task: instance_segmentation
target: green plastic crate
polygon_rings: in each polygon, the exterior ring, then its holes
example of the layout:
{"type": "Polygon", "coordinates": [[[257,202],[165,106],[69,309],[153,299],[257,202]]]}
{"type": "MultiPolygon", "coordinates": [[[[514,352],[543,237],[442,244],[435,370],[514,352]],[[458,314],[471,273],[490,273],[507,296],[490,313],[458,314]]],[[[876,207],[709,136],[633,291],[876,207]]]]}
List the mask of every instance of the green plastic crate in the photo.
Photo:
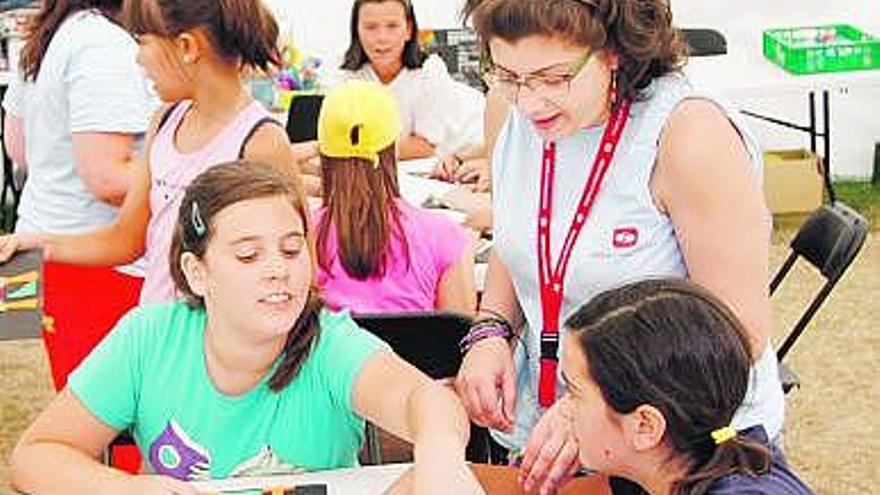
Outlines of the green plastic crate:
{"type": "Polygon", "coordinates": [[[786,28],[765,30],[763,34],[763,49],[765,57],[792,73],[797,74],[850,71],[880,68],[880,40],[852,26],[839,24],[810,27],[786,28]]]}

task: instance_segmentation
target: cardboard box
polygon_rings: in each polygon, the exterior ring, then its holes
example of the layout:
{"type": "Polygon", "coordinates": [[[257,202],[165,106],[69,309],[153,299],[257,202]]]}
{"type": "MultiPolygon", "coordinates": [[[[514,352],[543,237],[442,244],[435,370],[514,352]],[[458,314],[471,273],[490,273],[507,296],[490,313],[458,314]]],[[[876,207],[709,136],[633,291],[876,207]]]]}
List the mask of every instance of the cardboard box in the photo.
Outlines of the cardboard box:
{"type": "Polygon", "coordinates": [[[808,213],[819,207],[823,202],[824,186],[819,157],[807,149],[798,150],[772,150],[764,152],[764,181],[763,188],[768,208],[773,214],[808,213]]]}

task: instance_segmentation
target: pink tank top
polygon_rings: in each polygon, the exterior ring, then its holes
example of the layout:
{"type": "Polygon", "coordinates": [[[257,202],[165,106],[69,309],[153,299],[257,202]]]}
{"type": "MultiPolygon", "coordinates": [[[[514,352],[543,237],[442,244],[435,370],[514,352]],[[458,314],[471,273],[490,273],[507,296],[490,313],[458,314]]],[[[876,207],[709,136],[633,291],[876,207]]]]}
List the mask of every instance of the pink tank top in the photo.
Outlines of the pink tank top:
{"type": "Polygon", "coordinates": [[[174,142],[177,129],[191,105],[192,101],[183,101],[172,108],[153,139],[149,155],[149,163],[151,176],[150,205],[150,218],[147,232],[145,257],[146,265],[146,275],[140,298],[141,304],[174,300],[176,292],[169,270],[169,255],[172,236],[179,209],[186,187],[202,172],[214,165],[235,160],[241,157],[245,143],[256,129],[271,117],[259,102],[253,101],[247,106],[220,132],[206,145],[194,153],[181,153],[177,149],[174,142]]]}

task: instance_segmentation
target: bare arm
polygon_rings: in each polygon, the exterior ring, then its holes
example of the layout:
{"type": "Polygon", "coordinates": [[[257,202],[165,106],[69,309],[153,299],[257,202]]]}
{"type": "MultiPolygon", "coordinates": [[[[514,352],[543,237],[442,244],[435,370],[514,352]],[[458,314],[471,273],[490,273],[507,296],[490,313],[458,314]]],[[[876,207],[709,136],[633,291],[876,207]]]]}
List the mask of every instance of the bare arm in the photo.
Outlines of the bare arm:
{"type": "Polygon", "coordinates": [[[246,144],[243,155],[245,159],[273,166],[283,173],[299,187],[303,187],[299,164],[285,132],[280,126],[269,124],[264,124],[257,129],[246,144]]]}
{"type": "Polygon", "coordinates": [[[131,134],[96,132],[81,132],[73,134],[72,139],[74,159],[78,174],[88,190],[103,202],[117,206],[121,204],[132,183],[133,168],[132,159],[132,147],[135,136],[131,134]]]}
{"type": "Polygon", "coordinates": [[[167,106],[158,110],[154,115],[147,134],[147,143],[144,154],[131,165],[131,187],[123,202],[116,219],[109,225],[83,234],[67,235],[44,235],[16,234],[0,237],[0,262],[6,261],[15,251],[40,247],[44,248],[47,259],[60,262],[83,265],[100,266],[110,266],[132,262],[145,251],[146,233],[150,217],[149,196],[151,181],[147,156],[160,119],[168,110],[167,106]]]}
{"type": "MultiPolygon", "coordinates": [[[[517,388],[511,345],[515,344],[516,338],[510,344],[501,337],[488,337],[476,342],[464,356],[463,362],[456,379],[456,390],[465,406],[470,418],[477,424],[509,432],[513,427],[517,388]]],[[[509,322],[514,331],[521,331],[524,319],[507,269],[496,253],[490,255],[486,284],[478,315],[494,317],[500,316],[509,322]]]]}
{"type": "Polygon", "coordinates": [[[440,279],[437,289],[437,299],[435,305],[437,309],[451,311],[467,315],[473,315],[476,308],[476,293],[474,277],[474,269],[475,243],[472,235],[459,259],[445,270],[440,279]]]}
{"type": "Polygon", "coordinates": [[[65,388],[26,430],[13,451],[10,462],[12,487],[24,493],[43,494],[94,495],[128,493],[165,493],[196,494],[195,490],[182,483],[167,478],[160,480],[154,477],[135,477],[104,465],[98,461],[102,451],[119,432],[94,417],[69,390],[65,388]]]}
{"type": "Polygon", "coordinates": [[[659,205],[672,219],[691,279],[709,290],[730,306],[741,320],[749,334],[754,355],[759,356],[767,342],[770,328],[770,308],[768,296],[769,218],[758,182],[750,173],[750,161],[741,137],[723,113],[712,103],[702,100],[689,100],[682,103],[673,113],[661,137],[657,166],[652,181],[652,190],[659,205]]]}
{"type": "Polygon", "coordinates": [[[443,158],[432,173],[432,177],[442,180],[466,183],[475,183],[475,191],[489,191],[491,187],[491,158],[497,138],[500,133],[508,114],[509,104],[505,98],[490,89],[486,96],[486,104],[484,114],[484,141],[482,146],[470,148],[461,152],[443,158]]]}
{"type": "Polygon", "coordinates": [[[492,251],[489,257],[485,288],[478,313],[484,316],[501,315],[508,321],[515,330],[522,328],[524,324],[524,317],[517,298],[512,280],[506,267],[496,252],[492,251]]]}
{"type": "Polygon", "coordinates": [[[318,146],[316,141],[303,142],[291,144],[291,149],[295,160],[299,168],[304,188],[308,196],[319,197],[322,195],[321,175],[321,166],[318,146]]]}
{"type": "Polygon", "coordinates": [[[21,167],[27,167],[26,161],[24,127],[23,119],[8,113],[5,116],[3,132],[3,144],[7,153],[14,163],[21,167]]]}
{"type": "Polygon", "coordinates": [[[54,261],[91,266],[111,266],[132,262],[145,252],[146,234],[150,216],[149,203],[149,193],[151,185],[149,170],[145,163],[139,162],[132,167],[134,187],[126,195],[117,217],[110,225],[86,233],[73,235],[54,235],[38,236],[38,246],[42,246],[46,251],[46,257],[54,261]]]}
{"type": "Polygon", "coordinates": [[[353,394],[354,409],[368,420],[395,435],[414,443],[414,465],[415,493],[482,493],[481,488],[466,464],[464,454],[469,434],[469,422],[463,408],[451,390],[434,382],[392,353],[380,352],[368,361],[357,379],[353,394]]]}
{"type": "Polygon", "coordinates": [[[435,145],[419,135],[413,134],[400,140],[398,144],[398,153],[401,160],[421,158],[429,157],[434,155],[436,151],[435,145]]]}
{"type": "Polygon", "coordinates": [[[491,158],[497,138],[507,118],[510,104],[506,98],[490,88],[486,96],[486,108],[484,116],[485,148],[485,156],[491,160],[491,158]]]}

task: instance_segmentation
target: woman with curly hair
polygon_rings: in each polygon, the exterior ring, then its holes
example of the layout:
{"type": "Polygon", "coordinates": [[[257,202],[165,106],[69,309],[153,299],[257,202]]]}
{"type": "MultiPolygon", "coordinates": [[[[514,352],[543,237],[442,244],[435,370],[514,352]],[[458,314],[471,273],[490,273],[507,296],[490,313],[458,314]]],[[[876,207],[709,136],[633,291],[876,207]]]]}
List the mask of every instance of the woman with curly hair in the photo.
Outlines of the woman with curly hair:
{"type": "Polygon", "coordinates": [[[467,351],[456,385],[473,421],[493,428],[493,438],[510,452],[523,452],[521,477],[526,488],[549,492],[576,468],[579,447],[555,401],[564,388],[558,372],[566,330],[560,324],[582,304],[603,291],[631,281],[660,277],[684,278],[704,287],[732,308],[747,330],[753,359],[748,391],[732,422],[738,430],[761,423],[773,440],[780,432],[784,406],[774,353],[768,343],[770,308],[766,289],[770,224],[760,188],[761,158],[759,147],[738,113],[693,86],[680,72],[687,53],[664,0],[470,0],[464,9],[483,42],[489,87],[506,97],[512,106],[494,149],[492,178],[495,244],[477,321],[462,346],[467,351]]]}

